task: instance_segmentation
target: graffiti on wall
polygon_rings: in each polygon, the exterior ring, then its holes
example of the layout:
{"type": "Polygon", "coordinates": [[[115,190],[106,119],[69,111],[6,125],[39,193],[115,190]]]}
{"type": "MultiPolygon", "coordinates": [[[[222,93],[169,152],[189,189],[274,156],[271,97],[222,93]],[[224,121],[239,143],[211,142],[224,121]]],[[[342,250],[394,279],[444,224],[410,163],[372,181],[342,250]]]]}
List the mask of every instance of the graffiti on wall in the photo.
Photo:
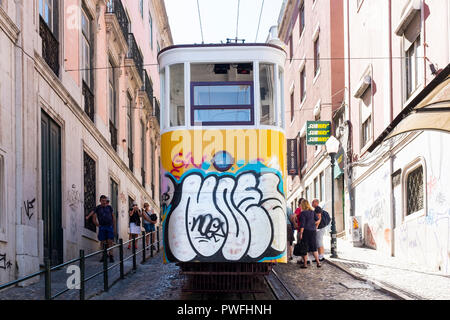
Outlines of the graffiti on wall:
{"type": "Polygon", "coordinates": [[[165,223],[165,235],[170,234],[167,240],[166,252],[168,259],[185,262],[190,261],[258,261],[267,256],[275,257],[281,255],[285,250],[285,236],[274,233],[285,228],[285,202],[281,187],[282,181],[280,176],[271,172],[261,174],[254,171],[244,171],[236,175],[226,174],[222,175],[216,174],[205,175],[200,171],[194,171],[184,175],[181,182],[177,183],[175,179],[169,176],[167,190],[163,195],[163,212],[165,223]]]}
{"type": "Polygon", "coordinates": [[[0,254],[0,269],[6,270],[11,268],[12,264],[9,260],[7,260],[6,254],[0,254]]]}
{"type": "Polygon", "coordinates": [[[25,214],[28,218],[30,221],[34,213],[34,205],[36,200],[35,198],[30,201],[31,200],[24,201],[24,206],[25,214]]]}
{"type": "Polygon", "coordinates": [[[76,188],[76,186],[74,183],[71,188],[72,189],[67,192],[67,203],[70,208],[74,211],[76,211],[79,207],[82,202],[81,198],[80,193],[76,188]]]}

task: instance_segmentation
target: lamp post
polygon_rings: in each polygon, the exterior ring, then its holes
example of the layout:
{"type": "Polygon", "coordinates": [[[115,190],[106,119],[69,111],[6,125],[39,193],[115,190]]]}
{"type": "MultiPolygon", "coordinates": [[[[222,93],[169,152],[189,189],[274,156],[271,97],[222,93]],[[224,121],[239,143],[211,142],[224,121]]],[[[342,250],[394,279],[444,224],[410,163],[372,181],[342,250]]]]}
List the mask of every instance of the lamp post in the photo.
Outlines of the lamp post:
{"type": "Polygon", "coordinates": [[[336,223],[335,219],[334,200],[334,175],[335,159],[336,155],[339,150],[340,142],[333,136],[331,136],[326,143],[326,148],[329,155],[331,159],[331,205],[332,211],[331,234],[331,258],[338,258],[336,248],[337,250],[337,240],[336,223]]]}

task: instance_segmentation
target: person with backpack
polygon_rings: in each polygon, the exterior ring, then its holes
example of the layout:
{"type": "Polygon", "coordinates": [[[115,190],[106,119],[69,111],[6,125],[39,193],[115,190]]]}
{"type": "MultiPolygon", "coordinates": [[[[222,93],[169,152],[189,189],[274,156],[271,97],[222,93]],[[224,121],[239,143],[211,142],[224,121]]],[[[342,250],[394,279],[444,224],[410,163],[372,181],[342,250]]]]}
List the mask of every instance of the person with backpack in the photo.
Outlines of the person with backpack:
{"type": "MultiPolygon", "coordinates": [[[[100,198],[100,204],[85,218],[88,219],[92,216],[95,225],[99,227],[98,236],[98,240],[101,241],[101,247],[103,248],[105,242],[108,248],[113,246],[114,237],[116,233],[116,229],[115,228],[116,224],[115,217],[112,206],[109,205],[109,199],[104,194],[100,198]]],[[[113,263],[114,261],[112,250],[108,252],[109,258],[109,262],[113,263]]],[[[100,261],[103,262],[103,256],[100,261]]]]}
{"type": "MultiPolygon", "coordinates": [[[[143,224],[146,234],[146,247],[147,247],[149,246],[150,236],[151,233],[152,243],[152,247],[155,242],[155,226],[157,222],[157,216],[154,212],[150,207],[149,203],[145,203],[143,208],[142,210],[143,224]]],[[[147,248],[147,250],[151,249],[147,248]]]]}
{"type": "Polygon", "coordinates": [[[327,211],[323,210],[319,205],[319,200],[315,198],[312,202],[312,207],[314,208],[315,212],[320,218],[320,220],[317,225],[316,238],[319,256],[319,261],[323,261],[325,258],[324,259],[324,254],[325,250],[324,249],[323,238],[325,234],[326,228],[329,224],[331,220],[329,215],[327,211]]]}

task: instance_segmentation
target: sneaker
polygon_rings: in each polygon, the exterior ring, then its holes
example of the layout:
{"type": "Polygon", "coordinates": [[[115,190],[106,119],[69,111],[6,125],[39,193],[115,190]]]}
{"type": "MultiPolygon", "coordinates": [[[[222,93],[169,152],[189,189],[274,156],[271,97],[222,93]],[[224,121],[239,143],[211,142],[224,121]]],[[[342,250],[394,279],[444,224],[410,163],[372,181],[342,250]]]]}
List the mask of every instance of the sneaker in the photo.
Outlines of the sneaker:
{"type": "Polygon", "coordinates": [[[104,260],[103,255],[99,262],[104,262],[104,260]]]}
{"type": "Polygon", "coordinates": [[[321,262],[325,260],[325,258],[323,257],[321,258],[319,258],[320,263],[321,262]]]}
{"type": "Polygon", "coordinates": [[[114,263],[114,259],[112,255],[110,256],[109,257],[109,261],[110,263],[114,263]]]}

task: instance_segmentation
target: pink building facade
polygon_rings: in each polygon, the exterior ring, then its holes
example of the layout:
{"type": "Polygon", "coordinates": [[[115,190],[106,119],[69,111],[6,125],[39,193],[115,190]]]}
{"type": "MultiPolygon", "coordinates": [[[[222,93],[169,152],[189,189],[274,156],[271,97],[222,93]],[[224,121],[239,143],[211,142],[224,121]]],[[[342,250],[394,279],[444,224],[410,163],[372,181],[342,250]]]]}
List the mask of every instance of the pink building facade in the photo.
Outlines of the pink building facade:
{"type": "MultiPolygon", "coordinates": [[[[427,90],[441,70],[446,68],[450,61],[450,5],[448,1],[410,0],[392,1],[344,1],[345,51],[346,64],[345,69],[346,102],[345,129],[346,154],[352,167],[346,171],[346,194],[345,207],[349,216],[357,216],[363,237],[362,243],[387,255],[398,257],[410,265],[416,265],[420,268],[448,274],[450,270],[450,187],[445,183],[450,177],[445,164],[449,162],[450,154],[446,147],[450,142],[450,134],[431,130],[408,132],[383,142],[378,138],[392,129],[390,125],[404,109],[416,103],[417,97],[427,90]]],[[[449,99],[450,91],[440,93],[444,99],[449,99]]],[[[352,227],[349,223],[348,236],[353,233],[352,227]]]]}
{"type": "MultiPolygon", "coordinates": [[[[298,158],[298,174],[289,176],[287,181],[288,193],[287,205],[294,209],[299,206],[299,199],[303,197],[311,202],[314,198],[318,198],[325,209],[331,213],[331,174],[330,159],[325,150],[325,146],[310,146],[306,144],[306,121],[330,121],[342,114],[345,107],[343,104],[345,92],[344,67],[344,60],[340,59],[344,54],[343,1],[291,0],[284,3],[280,16],[278,30],[278,37],[285,43],[288,56],[285,67],[285,81],[286,129],[288,139],[296,139],[298,158]]],[[[341,233],[344,229],[343,204],[342,200],[343,188],[343,176],[333,177],[336,199],[335,203],[337,230],[341,233]]]]}
{"type": "Polygon", "coordinates": [[[109,196],[117,215],[118,238],[128,239],[128,209],[131,202],[136,201],[140,207],[147,201],[158,214],[160,205],[159,176],[160,143],[159,136],[159,116],[160,84],[157,57],[159,50],[173,43],[163,1],[77,0],[54,1],[50,0],[16,1],[0,0],[0,66],[1,74],[0,95],[0,261],[0,283],[37,271],[47,256],[55,263],[75,258],[83,248],[88,252],[99,249],[95,227],[84,217],[95,207],[101,194],[109,196]]]}

